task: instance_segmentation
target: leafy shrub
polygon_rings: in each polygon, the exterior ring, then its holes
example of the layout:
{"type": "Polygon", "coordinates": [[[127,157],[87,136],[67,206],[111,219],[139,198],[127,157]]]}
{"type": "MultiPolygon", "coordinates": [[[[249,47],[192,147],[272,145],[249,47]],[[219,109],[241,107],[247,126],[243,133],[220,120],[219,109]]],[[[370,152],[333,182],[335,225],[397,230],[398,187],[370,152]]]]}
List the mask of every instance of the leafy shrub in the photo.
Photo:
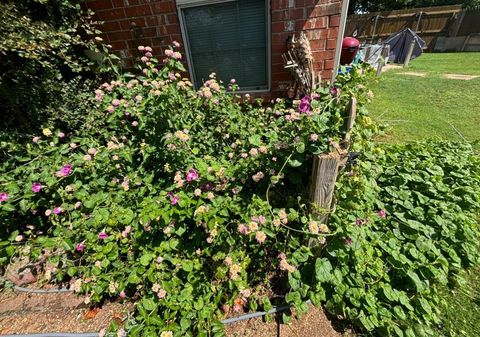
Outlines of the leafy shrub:
{"type": "Polygon", "coordinates": [[[362,103],[366,101],[367,88],[354,85],[366,81],[361,68],[344,77],[342,89],[320,88],[318,93],[289,109],[281,99],[266,107],[248,97],[237,95],[234,81],[230,82],[231,94],[213,76],[197,91],[177,73],[184,70],[180,60],[181,56],[174,48],[166,51],[165,66],[160,68],[148,47],[141,47],[145,54],[142,60],[141,76],[126,75],[100,86],[91,99],[95,105],[94,111],[88,115],[82,133],[73,134],[47,128],[24,147],[8,140],[1,143],[1,151],[7,160],[1,164],[0,191],[3,246],[1,261],[6,262],[14,254],[28,255],[33,260],[44,261],[44,281],[70,282],[72,288],[87,293],[87,301],[99,302],[109,298],[138,300],[136,320],[128,326],[129,335],[157,336],[162,332],[173,331],[177,335],[207,335],[210,331],[222,335],[222,327],[216,321],[226,313],[271,306],[272,293],[279,297],[274,302],[282,303],[285,287],[272,288],[273,283],[281,285],[299,273],[297,265],[308,260],[312,254],[306,246],[310,238],[324,241],[329,229],[311,219],[305,193],[312,154],[329,151],[342,136],[344,109],[354,92],[362,103]]]}
{"type": "MultiPolygon", "coordinates": [[[[99,32],[96,28],[96,23],[91,20],[91,13],[83,13],[80,7],[80,1],[56,0],[52,1],[34,0],[25,1],[5,1],[0,4],[0,53],[2,60],[0,67],[0,101],[3,111],[0,121],[3,130],[10,129],[39,130],[42,124],[46,124],[55,116],[51,114],[59,106],[64,103],[61,99],[65,92],[65,86],[69,90],[80,90],[79,81],[86,85],[86,90],[90,91],[91,87],[86,79],[94,80],[97,76],[94,71],[102,71],[101,66],[86,56],[86,51],[93,53],[106,52],[106,48],[93,38],[99,32]]],[[[75,109],[73,114],[68,110],[63,110],[63,121],[73,118],[80,109],[75,109]]],[[[71,96],[82,107],[81,97],[71,96]]]]}
{"type": "Polygon", "coordinates": [[[48,128],[24,146],[6,136],[0,145],[4,160],[0,167],[1,264],[15,255],[28,255],[32,260],[43,261],[43,281],[69,282],[72,289],[86,293],[88,303],[113,299],[137,301],[135,318],[126,325],[129,336],[193,336],[222,335],[221,317],[257,308],[270,309],[273,304],[288,301],[299,315],[307,310],[306,298],[352,321],[362,328],[382,335],[421,336],[431,334],[431,325],[438,322],[436,286],[456,280],[459,270],[478,261],[478,230],[474,214],[478,212],[480,175],[478,160],[467,145],[433,142],[378,148],[371,140],[379,131],[363,106],[372,95],[367,88],[369,69],[356,68],[340,77],[336,88],[320,88],[313,98],[307,97],[290,108],[280,99],[267,106],[239,94],[232,80],[229,93],[213,74],[198,91],[177,73],[184,70],[177,49],[167,49],[163,68],[151,55],[148,47],[143,47],[141,76],[126,75],[101,85],[87,103],[95,107],[85,118],[82,133],[66,133],[48,128]],[[360,162],[341,175],[337,188],[336,207],[327,227],[311,215],[307,191],[312,155],[332,151],[343,136],[344,110],[353,95],[359,99],[359,112],[351,149],[364,152],[360,162]]]}

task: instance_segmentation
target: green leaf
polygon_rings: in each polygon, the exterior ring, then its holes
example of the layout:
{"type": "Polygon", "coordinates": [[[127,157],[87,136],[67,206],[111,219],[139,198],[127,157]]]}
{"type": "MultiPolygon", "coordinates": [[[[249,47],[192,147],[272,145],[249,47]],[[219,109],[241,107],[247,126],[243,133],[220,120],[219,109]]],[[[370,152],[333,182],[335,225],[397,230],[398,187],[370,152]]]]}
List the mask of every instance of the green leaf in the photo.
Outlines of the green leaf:
{"type": "Polygon", "coordinates": [[[154,255],[150,253],[146,253],[148,254],[143,254],[140,259],[140,261],[141,265],[145,266],[149,266],[151,261],[154,259],[154,255]]]}
{"type": "Polygon", "coordinates": [[[156,304],[152,299],[148,298],[144,298],[141,302],[142,306],[148,311],[152,311],[157,309],[157,305],[156,304]]]}
{"type": "Polygon", "coordinates": [[[332,267],[329,261],[325,258],[319,258],[316,260],[315,267],[315,274],[317,281],[321,282],[322,283],[330,281],[332,278],[332,267]]]}

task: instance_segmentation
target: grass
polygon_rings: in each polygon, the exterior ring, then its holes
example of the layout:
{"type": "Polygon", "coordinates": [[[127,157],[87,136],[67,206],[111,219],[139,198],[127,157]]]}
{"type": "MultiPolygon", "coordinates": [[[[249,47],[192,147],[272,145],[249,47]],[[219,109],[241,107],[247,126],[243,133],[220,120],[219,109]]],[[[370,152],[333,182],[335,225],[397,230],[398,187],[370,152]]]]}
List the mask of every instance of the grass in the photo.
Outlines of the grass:
{"type": "Polygon", "coordinates": [[[480,270],[473,270],[466,272],[466,284],[454,290],[443,289],[443,294],[444,302],[441,308],[443,319],[442,325],[438,329],[439,336],[460,337],[476,337],[480,336],[480,270]]]}
{"type": "MultiPolygon", "coordinates": [[[[444,74],[480,75],[480,53],[453,53],[451,54],[425,54],[411,63],[408,69],[401,68],[385,72],[372,89],[376,96],[369,107],[375,119],[391,125],[382,141],[398,143],[432,137],[473,142],[480,139],[480,77],[467,81],[442,78],[444,74]],[[405,76],[400,73],[407,72],[425,73],[426,77],[405,76]]],[[[440,308],[442,312],[442,323],[438,330],[438,336],[459,337],[480,337],[480,269],[465,271],[466,284],[456,289],[442,289],[443,304],[440,308]]],[[[480,150],[480,144],[475,144],[476,150],[480,150]]]]}
{"type": "Polygon", "coordinates": [[[372,112],[375,119],[390,125],[385,141],[406,141],[423,139],[429,137],[438,137],[446,139],[474,141],[480,139],[478,128],[480,124],[480,77],[472,80],[456,80],[442,78],[443,74],[451,74],[480,75],[480,53],[458,53],[454,54],[425,54],[413,61],[408,69],[397,69],[386,71],[372,89],[376,96],[369,108],[372,112]],[[426,73],[425,77],[400,75],[406,71],[411,72],[426,73]]]}

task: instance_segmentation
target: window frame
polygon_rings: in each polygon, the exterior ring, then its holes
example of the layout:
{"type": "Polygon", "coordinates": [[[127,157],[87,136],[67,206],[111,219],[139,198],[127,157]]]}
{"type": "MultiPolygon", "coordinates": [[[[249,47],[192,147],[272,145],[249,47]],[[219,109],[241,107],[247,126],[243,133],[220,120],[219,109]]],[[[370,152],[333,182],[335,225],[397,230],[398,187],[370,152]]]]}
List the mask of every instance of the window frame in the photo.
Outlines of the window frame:
{"type": "MultiPolygon", "coordinates": [[[[190,79],[196,90],[196,80],[191,53],[191,49],[189,44],[188,33],[186,28],[183,10],[187,8],[204,6],[222,3],[234,2],[238,1],[240,3],[242,2],[239,0],[176,0],[177,10],[182,37],[184,44],[187,63],[190,79]]],[[[271,74],[272,70],[271,61],[271,19],[270,0],[265,0],[265,17],[266,49],[267,55],[266,64],[267,70],[266,68],[267,79],[266,88],[260,89],[256,89],[252,87],[241,88],[236,92],[241,93],[265,93],[271,91],[271,74]]]]}

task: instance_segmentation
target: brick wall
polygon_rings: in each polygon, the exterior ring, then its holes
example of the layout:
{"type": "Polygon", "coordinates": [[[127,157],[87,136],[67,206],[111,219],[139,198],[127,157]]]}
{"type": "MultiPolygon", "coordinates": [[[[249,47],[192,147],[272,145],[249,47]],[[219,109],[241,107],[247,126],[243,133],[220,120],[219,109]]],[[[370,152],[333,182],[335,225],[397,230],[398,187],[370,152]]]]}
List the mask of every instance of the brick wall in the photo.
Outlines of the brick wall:
{"type": "MultiPolygon", "coordinates": [[[[286,50],[286,41],[289,36],[300,31],[305,31],[310,42],[314,58],[314,69],[321,74],[323,79],[330,79],[334,63],[335,51],[342,5],[342,0],[271,0],[272,82],[272,95],[259,95],[268,98],[283,95],[285,90],[292,81],[292,77],[283,67],[282,55],[286,50]]],[[[137,49],[139,45],[150,45],[154,50],[154,54],[158,55],[162,53],[164,48],[175,40],[183,44],[179,22],[177,15],[175,0],[86,0],[85,6],[96,12],[96,19],[105,22],[101,27],[105,41],[112,45],[112,49],[123,59],[127,67],[131,67],[134,61],[139,55],[137,49]]]]}

